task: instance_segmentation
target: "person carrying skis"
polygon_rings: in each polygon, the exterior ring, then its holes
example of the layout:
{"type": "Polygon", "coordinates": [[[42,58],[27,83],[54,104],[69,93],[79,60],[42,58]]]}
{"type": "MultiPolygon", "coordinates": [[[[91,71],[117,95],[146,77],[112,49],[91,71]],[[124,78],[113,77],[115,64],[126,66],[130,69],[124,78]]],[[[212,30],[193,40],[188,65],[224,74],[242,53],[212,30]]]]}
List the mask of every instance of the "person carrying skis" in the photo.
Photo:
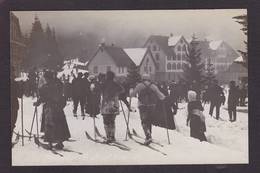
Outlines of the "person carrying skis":
{"type": "Polygon", "coordinates": [[[115,82],[114,79],[115,75],[112,71],[108,71],[106,74],[106,79],[102,85],[101,88],[102,99],[101,104],[101,115],[103,116],[104,128],[106,133],[107,139],[107,141],[105,142],[109,143],[115,141],[115,121],[116,115],[120,114],[119,113],[119,94],[123,92],[124,92],[124,88],[120,85],[115,82]]]}
{"type": "Polygon", "coordinates": [[[143,80],[139,83],[138,83],[134,89],[130,89],[130,97],[134,97],[137,93],[138,95],[138,106],[140,114],[141,122],[146,138],[144,145],[149,145],[152,141],[152,115],[158,99],[163,100],[165,99],[165,95],[161,92],[160,91],[156,85],[150,80],[150,76],[146,75],[143,75],[143,80]]]}
{"type": "Polygon", "coordinates": [[[228,109],[229,117],[229,121],[232,122],[236,121],[236,117],[237,113],[236,108],[238,104],[239,96],[239,91],[236,87],[235,81],[230,81],[230,86],[228,98],[228,109]]]}
{"type": "Polygon", "coordinates": [[[54,77],[53,73],[49,71],[47,71],[44,75],[45,81],[46,79],[46,84],[43,85],[39,92],[39,97],[37,101],[32,105],[37,106],[38,106],[42,103],[44,103],[43,110],[43,112],[45,119],[43,123],[44,138],[44,142],[45,141],[49,143],[49,149],[53,149],[53,143],[57,143],[54,147],[58,149],[62,149],[64,147],[63,142],[64,141],[68,140],[70,138],[70,134],[68,126],[65,115],[63,109],[65,107],[66,103],[65,99],[62,95],[62,91],[59,84],[54,77]]]}

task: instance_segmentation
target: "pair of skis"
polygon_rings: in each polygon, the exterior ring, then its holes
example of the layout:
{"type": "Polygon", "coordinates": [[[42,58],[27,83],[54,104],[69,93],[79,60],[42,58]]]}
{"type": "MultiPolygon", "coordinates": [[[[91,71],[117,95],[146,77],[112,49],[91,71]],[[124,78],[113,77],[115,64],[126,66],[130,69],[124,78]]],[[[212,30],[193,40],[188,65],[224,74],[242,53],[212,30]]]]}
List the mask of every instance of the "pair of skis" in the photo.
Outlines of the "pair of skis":
{"type": "MultiPolygon", "coordinates": [[[[134,129],[132,129],[133,133],[131,134],[130,139],[142,146],[146,147],[152,150],[162,154],[162,155],[166,156],[167,154],[162,151],[158,149],[153,146],[144,144],[144,140],[146,139],[138,134],[137,133],[134,129]],[[135,137],[139,139],[139,140],[135,139],[135,137]],[[143,141],[143,142],[140,141],[140,139],[143,141]]],[[[158,146],[163,147],[163,145],[158,142],[153,140],[151,143],[152,144],[154,144],[158,146]]]]}
{"type": "Polygon", "coordinates": [[[105,136],[101,135],[98,129],[97,128],[96,126],[95,128],[95,132],[100,139],[101,137],[101,140],[97,139],[95,139],[89,135],[90,134],[86,131],[85,130],[85,134],[87,138],[88,139],[96,143],[107,145],[116,147],[121,150],[126,151],[130,151],[131,149],[127,146],[121,143],[116,141],[110,142],[109,143],[105,140],[107,140],[105,136]]]}

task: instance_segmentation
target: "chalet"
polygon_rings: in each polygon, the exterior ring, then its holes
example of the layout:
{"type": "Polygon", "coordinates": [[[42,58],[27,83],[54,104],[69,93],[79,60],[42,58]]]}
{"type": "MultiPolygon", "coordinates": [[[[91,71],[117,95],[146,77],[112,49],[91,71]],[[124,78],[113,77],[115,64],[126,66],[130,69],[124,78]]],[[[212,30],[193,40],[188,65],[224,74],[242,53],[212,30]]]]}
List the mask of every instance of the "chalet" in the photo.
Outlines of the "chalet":
{"type": "Polygon", "coordinates": [[[141,75],[146,74],[148,74],[153,79],[155,78],[156,68],[156,62],[154,58],[153,57],[151,50],[147,48],[127,48],[129,49],[124,49],[124,50],[126,53],[131,59],[135,64],[135,65],[139,67],[139,71],[141,75]]]}
{"type": "Polygon", "coordinates": [[[226,42],[221,40],[219,41],[209,41],[205,40],[203,41],[199,41],[198,48],[199,49],[200,49],[202,59],[204,60],[205,66],[207,66],[207,62],[208,62],[210,58],[210,62],[213,64],[215,71],[216,75],[218,73],[227,71],[229,67],[233,62],[233,61],[239,57],[238,53],[227,43],[226,42]]]}
{"type": "Polygon", "coordinates": [[[183,67],[186,62],[186,55],[188,50],[188,46],[189,44],[183,36],[173,36],[172,33],[170,37],[167,36],[151,35],[143,46],[150,49],[152,53],[153,57],[155,57],[156,67],[156,71],[155,78],[157,81],[178,80],[180,75],[183,73],[183,67]]]}
{"type": "Polygon", "coordinates": [[[89,61],[87,65],[87,68],[91,74],[97,75],[100,73],[105,73],[108,71],[113,71],[116,75],[118,77],[122,77],[127,75],[127,69],[131,63],[134,63],[125,52],[122,48],[114,46],[115,45],[108,46],[103,43],[103,44],[100,45],[98,49],[94,55],[89,61]]]}

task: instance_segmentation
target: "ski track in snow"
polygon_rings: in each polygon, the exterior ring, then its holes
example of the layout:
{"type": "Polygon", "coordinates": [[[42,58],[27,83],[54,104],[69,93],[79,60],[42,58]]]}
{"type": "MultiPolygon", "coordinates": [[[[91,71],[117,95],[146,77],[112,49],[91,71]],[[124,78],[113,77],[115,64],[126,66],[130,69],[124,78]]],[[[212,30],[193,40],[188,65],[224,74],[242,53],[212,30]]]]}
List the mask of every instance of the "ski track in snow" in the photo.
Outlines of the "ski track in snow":
{"type": "MultiPolygon", "coordinates": [[[[206,105],[204,113],[206,117],[206,122],[207,130],[206,135],[209,142],[200,142],[199,140],[189,137],[189,128],[186,124],[186,115],[187,117],[186,103],[179,103],[180,107],[185,107],[185,109],[179,109],[177,115],[174,117],[177,129],[175,130],[169,130],[171,145],[168,144],[166,130],[159,127],[153,127],[152,137],[165,146],[161,147],[151,144],[153,146],[167,154],[167,157],[146,147],[140,145],[131,140],[125,141],[126,127],[122,110],[116,119],[116,139],[120,142],[130,147],[132,151],[123,151],[111,146],[95,143],[87,139],[84,132],[86,130],[94,138],[93,118],[87,117],[83,121],[80,115],[77,120],[72,113],[72,102],[68,102],[64,110],[71,134],[72,139],[77,140],[74,142],[64,142],[65,148],[84,153],[80,155],[74,153],[59,151],[64,157],[57,156],[47,150],[40,148],[33,142],[33,138],[29,142],[27,137],[24,140],[25,146],[22,146],[21,137],[19,142],[12,150],[12,165],[16,166],[43,165],[138,165],[161,164],[199,164],[248,163],[248,113],[237,112],[237,122],[232,123],[228,121],[228,112],[224,108],[226,105],[221,108],[220,115],[223,121],[218,121],[208,115],[209,105],[206,105]]],[[[24,97],[24,127],[28,130],[30,130],[34,109],[32,105],[33,99],[24,97]]],[[[131,112],[129,125],[130,129],[134,128],[140,135],[144,136],[140,121],[139,112],[131,112]]],[[[98,119],[96,119],[96,125],[101,133],[105,135],[102,116],[98,114],[98,119]]],[[[21,133],[21,119],[19,110],[15,131],[21,133]]],[[[39,126],[40,126],[42,107],[38,107],[39,126]]],[[[137,109],[137,99],[132,99],[132,106],[137,109]]],[[[33,132],[36,133],[36,124],[35,122],[33,132]]],[[[127,116],[127,107],[123,104],[126,114],[127,116]]]]}

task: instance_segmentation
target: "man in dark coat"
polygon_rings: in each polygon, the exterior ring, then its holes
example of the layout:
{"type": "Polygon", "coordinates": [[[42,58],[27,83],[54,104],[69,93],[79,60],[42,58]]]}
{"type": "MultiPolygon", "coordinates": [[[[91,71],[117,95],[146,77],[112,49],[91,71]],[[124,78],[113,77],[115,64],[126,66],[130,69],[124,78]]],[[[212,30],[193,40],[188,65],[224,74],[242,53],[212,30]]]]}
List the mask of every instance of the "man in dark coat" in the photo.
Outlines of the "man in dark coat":
{"type": "MultiPolygon", "coordinates": [[[[88,78],[89,78],[89,72],[85,72],[84,75],[83,80],[84,90],[82,91],[82,95],[84,95],[84,100],[85,98],[84,103],[85,101],[84,109],[87,114],[87,98],[89,97],[90,91],[90,82],[88,78]]],[[[84,120],[84,117],[83,118],[84,120]]]]}
{"type": "Polygon", "coordinates": [[[218,82],[219,81],[215,80],[212,85],[209,89],[210,104],[210,109],[209,113],[212,117],[213,115],[213,111],[215,107],[216,109],[216,119],[218,120],[220,116],[220,108],[221,104],[224,94],[223,90],[222,89],[218,84],[218,82]]]}
{"type": "Polygon", "coordinates": [[[238,103],[239,93],[238,89],[236,88],[235,81],[231,81],[230,84],[230,86],[228,98],[228,106],[229,120],[232,122],[236,121],[236,107],[238,103]]]}
{"type": "Polygon", "coordinates": [[[151,79],[150,81],[150,76],[146,75],[143,75],[143,81],[137,84],[135,88],[130,90],[130,97],[132,97],[138,94],[138,106],[140,114],[142,126],[146,137],[145,143],[143,144],[148,145],[152,142],[152,114],[155,110],[155,107],[158,100],[163,100],[165,99],[165,95],[161,92],[160,91],[156,85],[152,83],[151,79]]]}
{"type": "Polygon", "coordinates": [[[79,102],[80,104],[81,110],[81,114],[84,118],[85,114],[84,111],[86,99],[85,97],[87,96],[84,94],[85,87],[84,89],[84,80],[82,78],[83,74],[81,72],[79,73],[78,74],[77,78],[74,78],[72,82],[72,96],[74,107],[73,111],[74,117],[77,117],[77,109],[79,102]]]}

